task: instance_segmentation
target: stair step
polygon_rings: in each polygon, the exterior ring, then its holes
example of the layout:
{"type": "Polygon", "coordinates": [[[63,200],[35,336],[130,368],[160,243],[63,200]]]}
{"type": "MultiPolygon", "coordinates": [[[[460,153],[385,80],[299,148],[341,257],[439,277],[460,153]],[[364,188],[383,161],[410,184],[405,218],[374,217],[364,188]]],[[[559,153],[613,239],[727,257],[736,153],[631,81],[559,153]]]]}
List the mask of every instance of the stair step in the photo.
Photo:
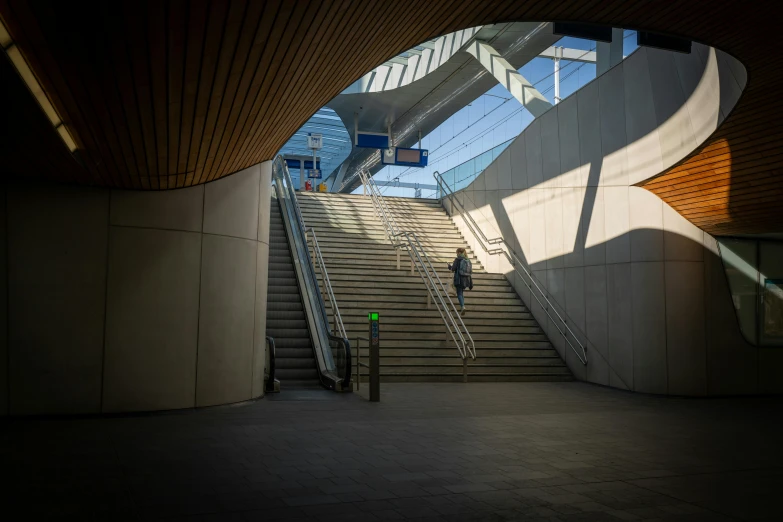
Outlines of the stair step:
{"type": "MultiPolygon", "coordinates": [[[[410,260],[406,251],[400,251],[400,269],[397,269],[397,252],[389,242],[383,224],[376,214],[371,198],[366,196],[307,193],[298,197],[303,218],[315,231],[345,327],[355,353],[367,356],[367,343],[355,338],[368,336],[367,312],[371,311],[381,313],[381,376],[385,382],[401,381],[458,382],[462,380],[463,365],[439,311],[433,306],[427,310],[427,290],[418,271],[410,272],[410,260]]],[[[490,274],[485,271],[474,252],[466,248],[474,269],[474,289],[465,293],[468,310],[461,318],[476,347],[477,359],[468,362],[468,381],[572,381],[571,374],[539,325],[503,274],[490,274]]],[[[448,300],[456,304],[455,292],[451,285],[453,275],[445,266],[454,260],[456,248],[466,247],[466,241],[456,224],[437,202],[417,199],[385,197],[385,201],[399,227],[414,232],[447,292],[448,300]]],[[[332,316],[331,306],[327,304],[327,315],[332,316]]],[[[324,283],[319,270],[318,281],[324,283]]]]}

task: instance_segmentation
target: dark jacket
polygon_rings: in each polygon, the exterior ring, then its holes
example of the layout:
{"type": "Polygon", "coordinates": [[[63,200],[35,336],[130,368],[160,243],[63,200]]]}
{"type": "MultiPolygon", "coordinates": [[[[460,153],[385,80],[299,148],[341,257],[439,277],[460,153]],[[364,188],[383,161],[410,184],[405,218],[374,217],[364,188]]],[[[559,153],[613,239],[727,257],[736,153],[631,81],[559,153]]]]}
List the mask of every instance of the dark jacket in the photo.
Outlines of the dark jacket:
{"type": "Polygon", "coordinates": [[[460,276],[459,271],[460,265],[464,259],[458,256],[455,259],[453,263],[449,265],[449,269],[454,272],[453,281],[454,287],[468,288],[472,288],[472,282],[471,277],[467,276],[460,276]]]}

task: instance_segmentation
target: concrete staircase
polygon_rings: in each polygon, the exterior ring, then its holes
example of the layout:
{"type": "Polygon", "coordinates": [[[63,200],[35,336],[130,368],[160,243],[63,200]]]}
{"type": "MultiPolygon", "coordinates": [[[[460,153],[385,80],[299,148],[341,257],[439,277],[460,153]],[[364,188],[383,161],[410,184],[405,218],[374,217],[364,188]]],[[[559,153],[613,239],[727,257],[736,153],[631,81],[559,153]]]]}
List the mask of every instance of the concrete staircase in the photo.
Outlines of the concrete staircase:
{"type": "MultiPolygon", "coordinates": [[[[381,338],[381,375],[384,382],[407,381],[462,381],[462,362],[437,310],[427,310],[427,292],[418,273],[410,275],[410,262],[406,252],[402,251],[401,270],[396,270],[396,253],[385,237],[381,221],[376,217],[370,198],[366,196],[301,192],[298,198],[305,223],[315,229],[350,341],[355,347],[357,335],[367,337],[367,312],[380,312],[381,338]]],[[[475,342],[477,358],[468,362],[469,381],[571,381],[570,373],[531,314],[503,275],[486,273],[474,255],[469,251],[474,271],[474,290],[465,292],[467,312],[463,319],[475,342]]],[[[401,229],[415,231],[456,303],[447,264],[454,260],[456,248],[467,246],[458,229],[436,200],[387,197],[386,201],[401,229]]]]}

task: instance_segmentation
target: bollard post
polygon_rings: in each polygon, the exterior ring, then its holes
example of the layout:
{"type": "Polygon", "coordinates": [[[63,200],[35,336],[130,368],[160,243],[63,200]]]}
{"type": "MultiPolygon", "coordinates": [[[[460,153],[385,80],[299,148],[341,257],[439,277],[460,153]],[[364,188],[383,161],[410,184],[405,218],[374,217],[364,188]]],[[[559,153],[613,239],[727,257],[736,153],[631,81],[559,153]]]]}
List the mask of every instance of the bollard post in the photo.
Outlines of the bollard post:
{"type": "Polygon", "coordinates": [[[369,352],[370,394],[370,402],[380,402],[380,369],[379,338],[379,314],[375,312],[368,315],[369,323],[369,352]]]}

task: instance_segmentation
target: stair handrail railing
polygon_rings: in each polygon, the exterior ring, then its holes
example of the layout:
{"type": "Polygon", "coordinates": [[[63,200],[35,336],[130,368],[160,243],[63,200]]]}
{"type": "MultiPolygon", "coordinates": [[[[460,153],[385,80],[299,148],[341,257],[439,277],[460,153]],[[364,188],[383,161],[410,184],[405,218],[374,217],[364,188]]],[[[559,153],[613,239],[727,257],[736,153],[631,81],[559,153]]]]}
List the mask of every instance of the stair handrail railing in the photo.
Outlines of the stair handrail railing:
{"type": "Polygon", "coordinates": [[[455,305],[448,295],[448,289],[443,283],[415,233],[411,231],[400,230],[392,212],[369,173],[360,170],[360,176],[366,192],[370,197],[377,216],[381,220],[389,240],[395,249],[405,249],[409,256],[411,263],[411,272],[415,268],[427,289],[429,302],[434,303],[463,361],[463,369],[465,380],[467,376],[467,358],[476,359],[475,344],[455,305]]]}
{"type": "Polygon", "coordinates": [[[508,244],[503,237],[488,238],[459,200],[437,170],[433,175],[444,196],[449,198],[452,208],[456,208],[462,218],[484,251],[489,255],[505,255],[511,264],[540,306],[551,320],[560,334],[583,365],[587,365],[588,361],[585,347],[571,329],[564,318],[557,312],[556,308],[538,284],[535,278],[525,266],[525,264],[508,244]],[[578,346],[579,351],[569,339],[569,334],[578,346]],[[544,301],[543,303],[536,294],[536,290],[544,301]],[[495,245],[501,245],[501,248],[490,248],[495,245]],[[529,284],[523,275],[529,279],[529,284]],[[549,311],[554,312],[555,318],[549,311]],[[559,327],[558,322],[564,327],[559,327]]]}
{"type": "Polygon", "coordinates": [[[313,264],[322,272],[323,292],[327,295],[333,314],[332,333],[343,338],[347,338],[347,335],[336,298],[328,274],[323,256],[320,248],[314,227],[306,227],[305,232],[308,242],[312,244],[313,264]]]}
{"type": "MultiPolygon", "coordinates": [[[[325,304],[316,273],[315,262],[311,257],[307,232],[288,168],[281,155],[273,161],[272,173],[275,189],[281,208],[283,221],[289,241],[296,274],[302,294],[304,307],[319,370],[319,378],[326,387],[338,390],[351,390],[351,348],[340,317],[339,324],[343,330],[337,329],[332,333],[325,304]],[[335,353],[339,363],[335,364],[335,353]]],[[[316,254],[312,257],[323,259],[316,241],[314,242],[316,254]]],[[[339,312],[334,300],[332,309],[338,318],[339,312]]],[[[326,265],[321,264],[322,274],[326,275],[326,265]]],[[[332,292],[330,300],[335,298],[332,292]]]]}
{"type": "Polygon", "coordinates": [[[381,220],[388,240],[393,243],[395,237],[400,231],[393,213],[386,203],[371,175],[364,170],[360,170],[359,175],[363,185],[366,196],[368,191],[377,214],[381,220]]]}

